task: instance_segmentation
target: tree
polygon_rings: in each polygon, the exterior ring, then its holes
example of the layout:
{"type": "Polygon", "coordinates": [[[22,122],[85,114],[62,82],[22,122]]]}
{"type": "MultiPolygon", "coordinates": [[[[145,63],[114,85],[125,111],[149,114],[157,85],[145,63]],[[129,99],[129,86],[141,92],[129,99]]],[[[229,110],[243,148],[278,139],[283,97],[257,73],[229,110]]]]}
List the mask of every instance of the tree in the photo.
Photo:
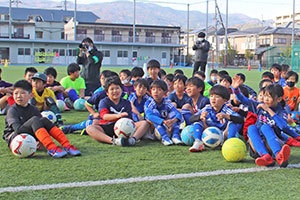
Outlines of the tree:
{"type": "Polygon", "coordinates": [[[247,49],[245,52],[245,57],[248,61],[254,58],[252,57],[254,56],[250,49],[247,49]]]}
{"type": "MultiPolygon", "coordinates": [[[[234,46],[231,46],[229,42],[228,43],[227,48],[228,46],[227,53],[227,64],[230,65],[234,65],[234,61],[236,54],[237,56],[237,51],[232,47],[234,46]]],[[[219,58],[219,62],[221,63],[224,63],[225,50],[223,50],[222,49],[221,54],[219,58]]]]}

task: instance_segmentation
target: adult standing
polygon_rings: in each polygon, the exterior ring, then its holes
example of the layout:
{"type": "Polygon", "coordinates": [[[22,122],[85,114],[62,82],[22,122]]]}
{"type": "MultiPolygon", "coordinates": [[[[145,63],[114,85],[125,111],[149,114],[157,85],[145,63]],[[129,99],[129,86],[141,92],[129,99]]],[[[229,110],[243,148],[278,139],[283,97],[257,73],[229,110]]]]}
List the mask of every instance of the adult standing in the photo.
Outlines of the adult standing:
{"type": "Polygon", "coordinates": [[[79,53],[77,59],[77,63],[82,65],[81,74],[81,75],[84,79],[86,84],[85,96],[91,96],[96,89],[100,87],[100,70],[103,58],[103,54],[99,51],[98,51],[93,42],[92,39],[88,38],[83,39],[80,45],[79,46],[79,53]]]}
{"type": "Polygon", "coordinates": [[[195,50],[195,60],[193,74],[197,71],[198,71],[200,65],[200,70],[204,72],[205,74],[206,64],[207,64],[208,52],[210,48],[210,44],[206,39],[205,41],[205,36],[206,36],[204,32],[200,32],[198,35],[199,41],[198,39],[196,43],[193,47],[193,50],[195,50]]]}

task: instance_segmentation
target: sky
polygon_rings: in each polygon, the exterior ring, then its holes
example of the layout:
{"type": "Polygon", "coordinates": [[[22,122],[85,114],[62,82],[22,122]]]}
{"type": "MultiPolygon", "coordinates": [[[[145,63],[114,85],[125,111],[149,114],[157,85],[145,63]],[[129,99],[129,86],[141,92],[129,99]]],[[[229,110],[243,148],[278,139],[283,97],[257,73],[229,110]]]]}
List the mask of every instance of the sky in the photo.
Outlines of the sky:
{"type": "MultiPolygon", "coordinates": [[[[261,19],[271,19],[275,20],[275,17],[279,15],[292,14],[293,8],[293,0],[228,0],[228,11],[230,14],[235,13],[241,13],[246,15],[250,17],[261,19]]],[[[187,8],[186,4],[189,3],[190,5],[190,10],[197,10],[202,12],[206,12],[206,0],[135,0],[138,2],[149,2],[153,3],[160,2],[166,2],[158,4],[166,7],[170,7],[179,10],[186,10],[187,8]]],[[[82,0],[77,0],[77,4],[96,3],[117,1],[115,0],[88,0],[90,1],[82,0]]],[[[217,0],[221,13],[225,14],[226,10],[226,0],[217,0]]],[[[214,13],[215,0],[209,0],[209,13],[214,13]]],[[[300,1],[298,0],[295,7],[296,11],[300,12],[300,1]]],[[[62,1],[60,0],[53,0],[56,1],[62,1]]],[[[69,0],[73,2],[75,0],[69,0]]]]}

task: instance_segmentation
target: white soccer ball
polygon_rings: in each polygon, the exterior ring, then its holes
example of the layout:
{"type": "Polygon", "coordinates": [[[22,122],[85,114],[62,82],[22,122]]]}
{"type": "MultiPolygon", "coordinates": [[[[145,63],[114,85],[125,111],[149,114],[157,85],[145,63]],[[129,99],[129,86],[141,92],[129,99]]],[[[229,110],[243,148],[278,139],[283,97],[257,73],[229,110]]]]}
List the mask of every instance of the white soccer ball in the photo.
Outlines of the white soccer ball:
{"type": "Polygon", "coordinates": [[[57,106],[61,112],[65,111],[66,104],[65,103],[63,100],[57,100],[56,103],[57,106]]]}
{"type": "Polygon", "coordinates": [[[117,136],[121,138],[128,138],[133,136],[136,130],[135,124],[132,119],[126,118],[121,118],[115,123],[114,127],[114,131],[117,136]]]}
{"type": "Polygon", "coordinates": [[[49,119],[52,123],[56,123],[57,119],[56,115],[51,111],[46,110],[48,111],[43,111],[41,114],[42,116],[49,119]]]}
{"type": "Polygon", "coordinates": [[[36,151],[36,149],[37,147],[35,138],[28,134],[22,133],[13,138],[12,142],[11,140],[10,148],[13,154],[18,157],[28,157],[33,155],[36,151]]]}
{"type": "Polygon", "coordinates": [[[215,127],[209,127],[205,129],[202,134],[202,140],[205,145],[211,148],[213,148],[218,147],[221,143],[222,145],[223,140],[224,140],[222,131],[219,128],[215,127]]]}

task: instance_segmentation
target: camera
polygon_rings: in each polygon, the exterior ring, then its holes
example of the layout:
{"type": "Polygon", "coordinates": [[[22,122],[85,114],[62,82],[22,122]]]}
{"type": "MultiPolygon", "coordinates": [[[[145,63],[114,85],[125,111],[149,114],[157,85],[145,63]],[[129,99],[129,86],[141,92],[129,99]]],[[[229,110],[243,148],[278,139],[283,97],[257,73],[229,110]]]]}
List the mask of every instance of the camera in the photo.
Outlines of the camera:
{"type": "Polygon", "coordinates": [[[79,48],[86,49],[88,49],[90,47],[86,44],[82,44],[82,42],[79,46],[79,48]]]}

